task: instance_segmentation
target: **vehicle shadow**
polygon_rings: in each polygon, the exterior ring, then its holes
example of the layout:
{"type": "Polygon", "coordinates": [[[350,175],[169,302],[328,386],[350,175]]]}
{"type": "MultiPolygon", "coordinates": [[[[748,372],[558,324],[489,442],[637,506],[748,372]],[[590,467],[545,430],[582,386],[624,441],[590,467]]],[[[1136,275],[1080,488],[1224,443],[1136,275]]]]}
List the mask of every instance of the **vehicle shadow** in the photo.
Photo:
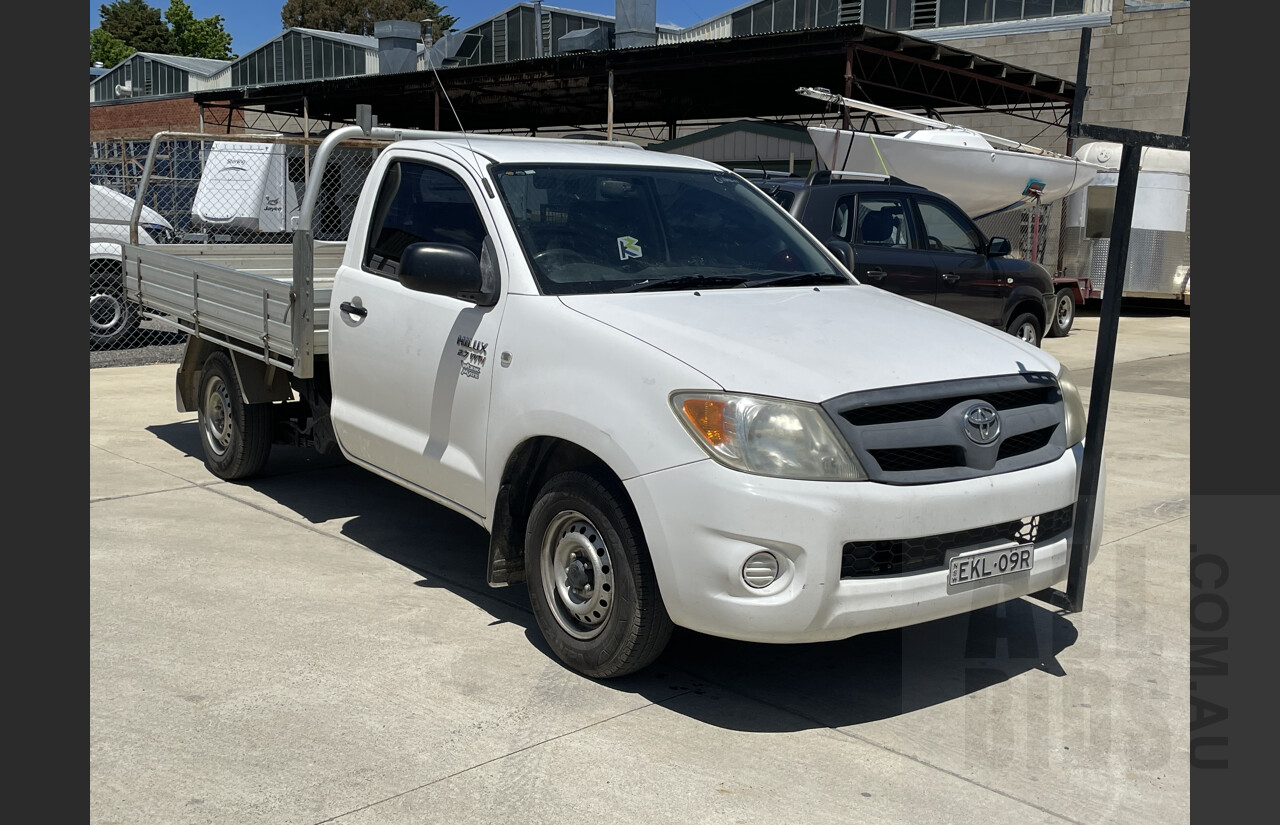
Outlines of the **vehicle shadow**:
{"type": "MultiPolygon", "coordinates": [[[[272,446],[267,467],[261,477],[253,482],[270,485],[276,484],[274,480],[292,476],[297,473],[329,468],[346,467],[356,470],[338,453],[322,455],[309,448],[287,446],[278,444],[272,446]]],[[[204,456],[197,422],[191,420],[147,427],[146,431],[183,453],[187,457],[203,461],[204,456]]],[[[326,520],[324,507],[315,508],[317,517],[309,520],[316,523],[326,520]]],[[[375,478],[364,471],[358,471],[363,475],[375,478]]]]}
{"type": "MultiPolygon", "coordinates": [[[[908,628],[878,632],[839,641],[794,645],[757,644],[716,638],[678,628],[664,654],[650,667],[634,675],[600,682],[611,689],[632,693],[710,725],[751,732],[783,732],[825,727],[842,727],[891,718],[969,695],[1032,670],[1065,675],[1055,656],[1076,641],[1076,628],[1055,609],[1027,600],[1016,601],[908,628]],[[687,701],[685,697],[709,694],[737,701],[687,701]]],[[[531,646],[528,655],[555,659],[535,623],[524,584],[491,589],[484,578],[489,535],[471,520],[334,456],[316,456],[301,448],[274,448],[267,475],[242,483],[315,525],[342,519],[341,535],[417,575],[414,587],[446,589],[488,613],[487,625],[509,623],[523,628],[531,646]]],[[[199,455],[200,446],[194,422],[152,428],[156,435],[191,455],[199,455]]]]}
{"type": "Polygon", "coordinates": [[[654,670],[695,689],[724,688],[768,705],[775,711],[745,719],[728,707],[724,718],[716,718],[715,703],[698,703],[701,722],[757,732],[778,732],[820,727],[844,727],[892,718],[970,695],[1035,669],[1064,677],[1057,655],[1076,641],[1078,631],[1057,610],[1023,599],[902,629],[875,632],[839,641],[794,645],[765,645],[727,640],[679,630],[654,670]]]}

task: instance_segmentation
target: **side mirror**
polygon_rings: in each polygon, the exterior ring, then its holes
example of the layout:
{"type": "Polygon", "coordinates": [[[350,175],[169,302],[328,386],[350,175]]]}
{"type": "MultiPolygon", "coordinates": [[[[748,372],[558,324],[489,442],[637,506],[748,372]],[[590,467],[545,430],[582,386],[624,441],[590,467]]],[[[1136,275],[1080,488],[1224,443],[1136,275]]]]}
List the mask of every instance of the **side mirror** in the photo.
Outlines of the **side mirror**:
{"type": "Polygon", "coordinates": [[[826,242],[825,246],[848,270],[852,271],[854,263],[854,255],[852,246],[846,241],[833,239],[826,242]]]}
{"type": "Polygon", "coordinates": [[[480,261],[469,249],[456,244],[419,242],[409,245],[402,254],[397,278],[403,286],[414,291],[443,295],[484,305],[492,303],[484,289],[480,261]]]}
{"type": "Polygon", "coordinates": [[[1011,251],[1011,246],[1009,241],[1002,237],[994,237],[989,241],[987,255],[993,257],[999,257],[1008,255],[1011,251]]]}

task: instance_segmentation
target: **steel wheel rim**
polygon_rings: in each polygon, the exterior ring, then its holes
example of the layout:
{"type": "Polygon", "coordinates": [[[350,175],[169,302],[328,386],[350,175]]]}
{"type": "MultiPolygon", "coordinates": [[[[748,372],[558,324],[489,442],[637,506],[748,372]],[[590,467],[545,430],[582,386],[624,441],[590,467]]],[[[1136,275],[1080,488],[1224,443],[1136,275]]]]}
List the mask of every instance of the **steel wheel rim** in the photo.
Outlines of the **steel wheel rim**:
{"type": "Polygon", "coordinates": [[[1035,343],[1035,328],[1029,323],[1024,323],[1019,328],[1018,333],[1018,337],[1025,342],[1030,343],[1035,343]]]}
{"type": "Polygon", "coordinates": [[[92,331],[107,332],[111,330],[121,322],[123,315],[123,309],[118,298],[106,291],[95,291],[90,293],[90,326],[92,331]]]}
{"type": "Polygon", "coordinates": [[[232,438],[231,398],[227,385],[221,378],[214,376],[208,380],[205,386],[203,409],[205,422],[204,429],[207,442],[214,453],[219,456],[224,455],[230,446],[232,438]]]}
{"type": "Polygon", "coordinates": [[[583,515],[576,511],[564,511],[552,520],[545,531],[540,554],[541,576],[544,596],[558,625],[573,638],[586,641],[596,637],[602,632],[613,608],[614,586],[614,568],[610,553],[598,529],[583,515]]]}
{"type": "Polygon", "coordinates": [[[1069,296],[1064,296],[1059,299],[1057,315],[1057,321],[1060,327],[1064,325],[1070,316],[1072,300],[1069,296]]]}

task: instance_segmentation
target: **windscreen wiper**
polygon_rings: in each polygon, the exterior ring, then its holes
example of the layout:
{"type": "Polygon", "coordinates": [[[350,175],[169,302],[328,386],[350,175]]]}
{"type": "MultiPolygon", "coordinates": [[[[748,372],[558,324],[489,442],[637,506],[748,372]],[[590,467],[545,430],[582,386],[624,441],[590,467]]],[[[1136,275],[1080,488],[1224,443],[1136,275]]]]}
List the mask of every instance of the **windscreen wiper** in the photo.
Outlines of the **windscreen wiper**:
{"type": "Polygon", "coordinates": [[[740,285],[744,288],[751,288],[765,286],[798,285],[843,284],[853,284],[850,279],[837,273],[822,273],[811,272],[807,273],[792,273],[771,277],[750,280],[740,285]]]}
{"type": "Polygon", "coordinates": [[[728,276],[724,275],[697,275],[685,275],[656,279],[649,279],[611,290],[616,293],[643,291],[677,290],[695,288],[719,288],[739,286],[749,279],[745,276],[739,275],[728,276]]]}

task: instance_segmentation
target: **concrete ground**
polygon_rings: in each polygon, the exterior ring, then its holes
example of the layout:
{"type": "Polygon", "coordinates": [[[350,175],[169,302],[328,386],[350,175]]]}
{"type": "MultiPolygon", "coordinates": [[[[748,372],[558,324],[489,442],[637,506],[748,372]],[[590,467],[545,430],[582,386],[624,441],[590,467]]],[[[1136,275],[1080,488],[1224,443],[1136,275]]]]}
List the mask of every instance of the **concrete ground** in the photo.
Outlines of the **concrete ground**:
{"type": "MultiPolygon", "coordinates": [[[[484,582],[487,536],[469,521],[340,461],[276,447],[268,476],[243,484],[222,483],[202,465],[194,415],[174,411],[173,364],[90,370],[90,822],[115,823],[730,823],[1176,823],[1189,821],[1188,549],[1190,541],[1190,318],[1155,315],[1122,317],[1105,440],[1109,473],[1102,548],[1089,574],[1083,612],[1070,614],[1028,599],[925,625],[825,644],[779,647],[732,642],[680,631],[656,666],[625,680],[596,683],[559,666],[539,637],[523,586],[492,590],[484,582]]],[[[1045,341],[1088,391],[1100,319],[1084,315],[1068,338],[1045,341]]]]}

